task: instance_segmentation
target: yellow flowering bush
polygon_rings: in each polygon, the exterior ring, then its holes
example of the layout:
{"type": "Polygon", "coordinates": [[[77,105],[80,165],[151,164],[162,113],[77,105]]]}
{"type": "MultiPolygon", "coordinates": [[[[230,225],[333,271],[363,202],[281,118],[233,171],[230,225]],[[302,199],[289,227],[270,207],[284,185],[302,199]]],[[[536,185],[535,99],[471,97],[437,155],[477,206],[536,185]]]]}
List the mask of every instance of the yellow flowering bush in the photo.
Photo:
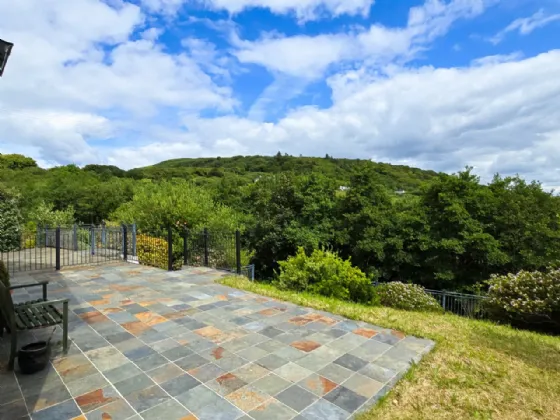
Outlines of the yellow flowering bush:
{"type": "MultiPolygon", "coordinates": [[[[164,269],[168,269],[168,244],[167,240],[142,234],[138,234],[136,243],[138,260],[140,264],[157,267],[164,269]]],[[[173,257],[173,270],[180,270],[183,262],[180,253],[174,250],[173,257]]]]}
{"type": "Polygon", "coordinates": [[[489,289],[486,304],[491,317],[496,320],[509,322],[517,326],[549,330],[560,331],[560,269],[550,269],[545,272],[534,271],[536,272],[522,271],[516,274],[495,275],[488,281],[489,289]]]}

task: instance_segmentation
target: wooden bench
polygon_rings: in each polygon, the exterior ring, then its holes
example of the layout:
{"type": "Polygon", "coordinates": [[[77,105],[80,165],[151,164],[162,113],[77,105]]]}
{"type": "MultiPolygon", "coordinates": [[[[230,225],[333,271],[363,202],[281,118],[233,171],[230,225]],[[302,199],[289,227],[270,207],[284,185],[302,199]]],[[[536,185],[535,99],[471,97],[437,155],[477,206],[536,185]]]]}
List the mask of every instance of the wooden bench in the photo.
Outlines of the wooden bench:
{"type": "Polygon", "coordinates": [[[69,299],[47,300],[47,288],[48,282],[44,282],[12,286],[8,288],[0,281],[0,338],[3,334],[4,327],[11,332],[11,348],[9,364],[9,369],[13,370],[15,358],[17,354],[17,336],[18,331],[30,330],[63,324],[63,351],[66,352],[68,347],[68,309],[69,299]],[[43,287],[43,297],[41,299],[14,304],[11,295],[11,290],[34,287],[39,287],[43,287]],[[62,313],[55,305],[59,306],[62,305],[62,313]]]}

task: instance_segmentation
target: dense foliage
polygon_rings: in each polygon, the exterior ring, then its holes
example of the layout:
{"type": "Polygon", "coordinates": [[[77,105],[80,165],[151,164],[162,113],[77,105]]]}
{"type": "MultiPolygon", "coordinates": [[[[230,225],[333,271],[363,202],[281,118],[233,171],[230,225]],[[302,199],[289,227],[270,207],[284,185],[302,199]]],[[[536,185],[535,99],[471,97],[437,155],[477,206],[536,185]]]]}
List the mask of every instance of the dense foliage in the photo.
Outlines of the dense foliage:
{"type": "Polygon", "coordinates": [[[413,284],[405,284],[401,282],[392,282],[379,285],[374,289],[378,300],[382,305],[399,309],[418,311],[427,311],[442,312],[443,310],[440,304],[431,296],[427,294],[421,286],[413,284]]]}
{"type": "Polygon", "coordinates": [[[521,271],[517,274],[495,275],[489,280],[488,298],[485,304],[492,318],[498,320],[505,321],[514,325],[536,329],[560,332],[560,269],[551,269],[544,272],[538,272],[521,271]]]}
{"type": "Polygon", "coordinates": [[[19,248],[20,244],[21,226],[22,221],[18,205],[18,197],[11,191],[1,184],[0,185],[0,252],[4,252],[13,250],[19,248]]]}
{"type": "MultiPolygon", "coordinates": [[[[502,178],[498,176],[488,185],[482,185],[469,169],[454,175],[361,160],[322,158],[298,158],[279,154],[271,157],[260,156],[223,158],[177,159],[149,167],[125,171],[114,166],[88,165],[82,169],[74,165],[41,170],[32,159],[17,155],[0,155],[0,180],[12,191],[8,199],[2,198],[2,235],[14,244],[18,241],[14,225],[62,218],[83,223],[98,223],[104,220],[113,224],[136,222],[140,233],[160,232],[168,224],[198,230],[206,226],[212,231],[233,232],[237,227],[243,230],[242,242],[257,270],[257,278],[272,279],[279,262],[295,255],[301,246],[309,256],[316,249],[331,249],[344,260],[348,259],[369,277],[375,277],[384,282],[396,281],[416,283],[429,288],[464,291],[471,289],[495,274],[523,271],[541,271],[560,259],[560,198],[545,190],[536,182],[528,183],[518,177],[502,178]]],[[[174,233],[174,244],[181,239],[174,233]]]]}
{"type": "Polygon", "coordinates": [[[295,256],[290,257],[285,261],[281,261],[278,275],[275,283],[281,289],[310,292],[340,299],[363,303],[369,303],[373,297],[373,289],[371,283],[363,272],[352,265],[349,260],[344,260],[334,253],[327,250],[314,250],[309,256],[301,246],[295,256]]]}

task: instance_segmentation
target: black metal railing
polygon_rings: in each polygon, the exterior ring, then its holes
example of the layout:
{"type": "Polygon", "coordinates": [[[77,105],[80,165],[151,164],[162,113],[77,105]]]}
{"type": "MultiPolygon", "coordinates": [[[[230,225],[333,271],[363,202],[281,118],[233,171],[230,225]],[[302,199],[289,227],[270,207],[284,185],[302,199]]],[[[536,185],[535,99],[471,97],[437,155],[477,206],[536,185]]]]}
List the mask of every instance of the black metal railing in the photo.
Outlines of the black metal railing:
{"type": "Polygon", "coordinates": [[[41,226],[35,231],[28,231],[22,230],[19,236],[19,241],[12,242],[9,249],[0,250],[0,259],[4,261],[11,273],[19,272],[54,269],[58,270],[66,266],[99,264],[122,259],[126,260],[125,243],[126,230],[134,232],[134,227],[128,229],[124,226],[116,226],[72,225],[74,226],[55,227],[41,226]]]}
{"type": "Polygon", "coordinates": [[[446,311],[462,316],[480,319],[486,318],[487,314],[485,310],[484,303],[486,297],[478,295],[472,295],[453,292],[432,290],[430,289],[424,289],[426,293],[434,297],[443,308],[446,311]]]}

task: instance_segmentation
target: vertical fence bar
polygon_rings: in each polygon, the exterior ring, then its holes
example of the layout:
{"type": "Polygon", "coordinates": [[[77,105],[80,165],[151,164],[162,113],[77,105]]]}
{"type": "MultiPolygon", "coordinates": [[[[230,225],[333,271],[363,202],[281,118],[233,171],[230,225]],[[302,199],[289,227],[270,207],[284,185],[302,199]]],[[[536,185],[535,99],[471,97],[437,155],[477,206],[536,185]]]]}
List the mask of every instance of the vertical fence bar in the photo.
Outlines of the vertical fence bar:
{"type": "Polygon", "coordinates": [[[132,248],[132,255],[135,256],[137,255],[136,242],[136,223],[133,223],[132,226],[132,248]]]}
{"type": "Polygon", "coordinates": [[[61,269],[60,256],[60,252],[61,248],[60,233],[61,235],[60,227],[56,227],[55,242],[55,267],[56,271],[61,269]]]}
{"type": "Polygon", "coordinates": [[[122,233],[123,237],[122,241],[123,245],[123,257],[124,261],[127,261],[127,249],[128,245],[127,240],[127,226],[123,224],[122,229],[122,233]]]}
{"type": "Polygon", "coordinates": [[[203,238],[204,244],[204,266],[207,267],[209,266],[209,246],[208,248],[209,242],[209,236],[208,229],[204,228],[203,238]]]}
{"type": "Polygon", "coordinates": [[[74,224],[73,227],[73,249],[74,251],[78,251],[78,228],[76,224],[74,224]]]}
{"type": "Polygon", "coordinates": [[[239,230],[235,230],[235,239],[236,259],[236,272],[239,276],[241,273],[241,235],[239,230]]]}
{"type": "Polygon", "coordinates": [[[173,239],[172,230],[171,226],[168,226],[167,231],[168,229],[167,235],[168,255],[168,271],[173,271],[173,239]]]}
{"type": "Polygon", "coordinates": [[[183,253],[184,265],[187,266],[188,264],[188,239],[189,233],[188,229],[185,229],[183,239],[183,253]]]}
{"type": "Polygon", "coordinates": [[[107,249],[106,233],[106,226],[104,222],[103,223],[101,229],[101,239],[102,247],[106,249],[107,249]]]}

